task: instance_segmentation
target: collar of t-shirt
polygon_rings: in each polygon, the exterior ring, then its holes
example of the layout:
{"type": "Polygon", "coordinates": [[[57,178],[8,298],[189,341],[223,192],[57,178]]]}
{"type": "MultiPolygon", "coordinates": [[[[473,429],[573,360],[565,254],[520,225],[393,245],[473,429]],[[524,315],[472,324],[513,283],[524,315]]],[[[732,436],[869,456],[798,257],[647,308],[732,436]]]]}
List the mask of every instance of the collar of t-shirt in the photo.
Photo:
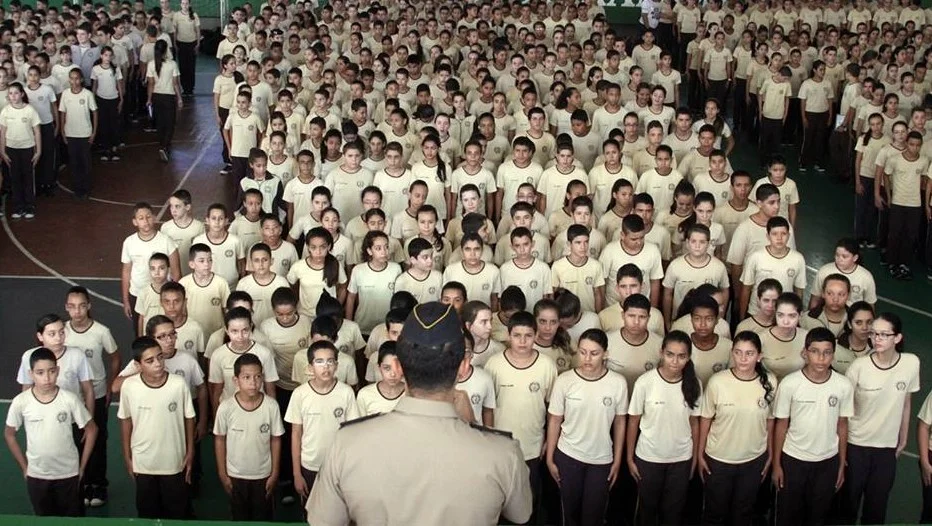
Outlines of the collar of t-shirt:
{"type": "Polygon", "coordinates": [[[416,398],[411,396],[404,396],[398,403],[395,408],[395,412],[409,415],[446,418],[459,418],[452,403],[448,402],[423,399],[416,398]]]}

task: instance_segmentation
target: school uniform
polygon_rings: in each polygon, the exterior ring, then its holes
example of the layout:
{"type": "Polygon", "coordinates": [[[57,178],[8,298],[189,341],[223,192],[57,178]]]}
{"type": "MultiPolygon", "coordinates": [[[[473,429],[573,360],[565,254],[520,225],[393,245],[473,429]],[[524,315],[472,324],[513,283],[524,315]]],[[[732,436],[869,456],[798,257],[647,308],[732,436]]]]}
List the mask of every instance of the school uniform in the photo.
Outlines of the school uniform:
{"type": "MultiPolygon", "coordinates": [[[[40,117],[33,106],[26,104],[19,109],[7,104],[0,112],[0,126],[5,134],[6,144],[6,154],[10,157],[9,176],[11,180],[12,202],[14,212],[24,213],[35,209],[36,186],[37,181],[41,188],[52,184],[44,178],[36,179],[32,159],[37,146],[34,136],[34,127],[41,125],[40,117]]],[[[54,140],[48,146],[54,149],[54,140]]]]}
{"type": "MultiPolygon", "coordinates": [[[[39,121],[41,137],[41,156],[35,167],[36,181],[40,188],[48,189],[55,186],[57,181],[56,167],[57,169],[56,152],[55,121],[53,113],[57,107],[57,95],[52,87],[41,83],[35,90],[24,84],[24,92],[29,100],[29,105],[33,107],[39,116],[39,121]]],[[[8,136],[7,143],[7,148],[11,148],[8,136]]],[[[30,129],[29,134],[33,135],[30,129]]]]}
{"type": "Polygon", "coordinates": [[[883,171],[888,175],[888,183],[892,188],[888,219],[889,225],[889,237],[887,241],[887,260],[891,266],[909,264],[919,236],[919,228],[922,223],[922,197],[921,184],[923,177],[928,177],[929,160],[923,155],[912,161],[906,159],[904,154],[889,156],[883,171]]]}
{"type": "Polygon", "coordinates": [[[604,287],[605,281],[603,274],[603,266],[595,259],[588,256],[582,265],[577,265],[571,262],[567,255],[554,262],[551,268],[551,284],[554,289],[563,288],[575,294],[580,300],[581,310],[596,312],[595,297],[595,288],[604,287]]]}
{"type": "Polygon", "coordinates": [[[197,282],[193,274],[189,274],[181,278],[179,283],[185,287],[186,308],[189,318],[200,324],[205,333],[211,334],[224,326],[223,309],[230,294],[230,287],[226,280],[212,272],[207,284],[202,285],[197,282]]]}
{"type": "Polygon", "coordinates": [[[89,366],[95,401],[93,419],[98,428],[98,435],[82,482],[85,486],[90,485],[106,488],[109,484],[106,476],[107,468],[107,449],[109,410],[106,402],[108,392],[109,358],[118,351],[118,346],[108,327],[96,320],[92,320],[91,325],[83,331],[76,331],[71,322],[65,323],[66,345],[83,350],[89,366]]]}
{"type": "Polygon", "coordinates": [[[81,498],[79,474],[81,453],[73,440],[72,426],[85,429],[91,417],[80,398],[60,387],[50,402],[39,401],[31,389],[20,393],[10,403],[6,419],[6,427],[18,430],[25,426],[27,467],[26,478],[27,491],[35,514],[39,516],[62,516],[79,517],[84,515],[84,507],[81,498]]]}
{"type": "Polygon", "coordinates": [[[904,404],[911,395],[920,389],[919,373],[920,361],[917,355],[902,353],[893,365],[885,369],[878,368],[873,354],[855,360],[845,374],[854,387],[854,404],[858,411],[849,420],[848,439],[848,453],[843,511],[843,521],[854,524],[860,511],[861,524],[881,524],[885,522],[888,497],[892,489],[896,471],[896,449],[904,404]]]}
{"type": "MultiPolygon", "coordinates": [[[[211,93],[218,97],[218,115],[220,118],[220,131],[222,136],[224,126],[230,114],[231,109],[235,107],[235,100],[237,89],[237,85],[233,76],[227,77],[223,75],[216,75],[211,93]]],[[[230,154],[225,141],[221,141],[222,145],[222,160],[227,165],[231,164],[230,154]]]]}
{"type": "MultiPolygon", "coordinates": [[[[928,523],[932,522],[932,485],[928,486],[923,484],[922,491],[922,510],[919,523],[928,523]]],[[[932,425],[932,397],[927,396],[917,415],[919,420],[927,425],[932,425]]],[[[924,455],[928,458],[932,459],[932,447],[928,451],[919,451],[919,455],[924,455]]]]}
{"type": "Polygon", "coordinates": [[[179,76],[178,66],[172,59],[166,59],[161,63],[161,68],[157,72],[155,60],[147,62],[146,79],[154,79],[154,87],[152,97],[152,108],[155,118],[158,138],[160,149],[170,152],[174,133],[177,111],[176,95],[174,84],[175,78],[179,76]]]}
{"type": "MultiPolygon", "coordinates": [[[[78,197],[86,197],[91,190],[92,182],[90,170],[91,164],[91,147],[90,140],[95,131],[92,118],[93,113],[97,111],[97,102],[90,91],[82,88],[79,93],[75,93],[70,89],[61,92],[58,108],[64,119],[63,136],[67,141],[68,157],[68,163],[72,178],[72,184],[74,192],[78,197]]],[[[104,123],[106,128],[111,123],[104,123]]]]}
{"type": "Polygon", "coordinates": [[[797,96],[807,104],[805,108],[807,123],[804,129],[803,145],[800,156],[800,168],[804,169],[813,164],[821,165],[824,161],[816,162],[825,148],[829,126],[833,124],[828,121],[831,105],[834,100],[834,90],[828,78],[818,83],[812,79],[807,79],[801,85],[797,96]]]}
{"type": "Polygon", "coordinates": [[[763,82],[758,95],[763,98],[760,120],[760,135],[759,147],[762,158],[765,162],[778,152],[782,139],[784,119],[788,116],[787,101],[791,94],[792,88],[789,81],[775,82],[771,77],[763,82]]]}
{"type": "MultiPolygon", "coordinates": [[[[250,171],[248,164],[248,157],[251,149],[258,147],[258,134],[262,133],[265,128],[261,119],[255,112],[250,111],[244,117],[238,110],[229,112],[223,126],[224,132],[230,132],[230,143],[228,148],[233,171],[237,182],[244,180],[250,171]]],[[[262,205],[266,204],[265,198],[262,205]]]]}
{"type": "Polygon", "coordinates": [[[388,397],[382,393],[378,382],[363,387],[357,394],[357,404],[360,417],[370,416],[368,415],[387,413],[393,410],[399,401],[406,393],[402,390],[399,394],[392,398],[388,397]]]}
{"type": "Polygon", "coordinates": [[[165,17],[170,17],[174,28],[175,43],[177,47],[178,62],[180,70],[180,81],[183,93],[187,95],[193,94],[195,83],[196,50],[200,37],[200,19],[196,13],[185,14],[180,11],[176,11],[165,17]]]}
{"type": "Polygon", "coordinates": [[[493,295],[497,296],[501,291],[500,271],[495,265],[483,262],[481,268],[475,272],[471,272],[466,268],[465,263],[460,262],[449,266],[443,272],[443,282],[457,281],[463,284],[467,291],[467,297],[470,301],[477,300],[491,306],[491,299],[493,295]]]}
{"type": "Polygon", "coordinates": [[[853,388],[851,382],[839,373],[831,372],[829,378],[820,383],[813,382],[800,370],[785,377],[778,387],[773,408],[774,417],[780,419],[790,419],[780,461],[784,471],[784,487],[778,490],[776,506],[776,521],[778,525],[819,524],[824,522],[831,507],[839,467],[837,426],[839,419],[854,416],[853,388]]]}
{"type": "Polygon", "coordinates": [[[599,379],[588,379],[581,376],[578,370],[570,370],[558,376],[553,385],[548,413],[562,418],[560,433],[553,459],[560,473],[560,496],[565,524],[601,524],[604,518],[609,492],[607,481],[613,460],[613,431],[615,419],[620,416],[624,418],[627,414],[628,398],[627,381],[620,375],[607,369],[599,379]]]}
{"type": "Polygon", "coordinates": [[[91,80],[96,82],[96,89],[94,95],[99,114],[99,122],[104,124],[99,130],[96,140],[96,145],[107,154],[114,153],[120,142],[121,118],[119,110],[120,97],[119,84],[124,78],[121,69],[112,64],[109,68],[104,68],[100,65],[94,66],[91,72],[91,80]]]}
{"type": "Polygon", "coordinates": [[[389,308],[396,278],[401,274],[401,268],[399,264],[389,261],[382,270],[374,270],[369,262],[354,266],[347,288],[349,292],[357,295],[354,320],[358,323],[362,333],[367,334],[375,327],[384,323],[385,315],[389,308]]]}
{"type": "Polygon", "coordinates": [[[677,524],[681,523],[690,477],[690,467],[693,454],[693,438],[690,420],[701,413],[697,399],[695,407],[689,407],[682,393],[682,380],[668,383],[655,368],[645,373],[636,380],[632,391],[628,411],[630,416],[640,416],[639,427],[640,431],[635,450],[635,462],[642,478],[638,485],[637,522],[643,524],[651,524],[657,522],[664,524],[677,524]]]}
{"type": "Polygon", "coordinates": [[[332,297],[336,297],[336,288],[337,284],[346,284],[347,280],[343,264],[339,265],[337,283],[331,286],[325,282],[323,268],[315,269],[310,266],[305,258],[291,266],[286,278],[292,285],[299,284],[299,313],[314,317],[317,303],[322,293],[326,290],[332,297]]]}
{"type": "Polygon", "coordinates": [[[211,250],[213,261],[213,270],[215,274],[223,279],[227,282],[228,287],[234,287],[240,278],[237,263],[240,259],[245,259],[245,251],[244,244],[238,236],[229,232],[220,243],[213,243],[206,233],[199,235],[193,239],[193,244],[202,243],[208,246],[211,250]]]}
{"type": "MultiPolygon", "coordinates": [[[[226,400],[220,404],[215,419],[213,433],[215,437],[224,437],[226,448],[226,469],[232,483],[232,490],[230,498],[233,521],[272,521],[273,501],[266,493],[266,482],[272,471],[272,437],[280,437],[285,433],[278,403],[264,395],[260,394],[261,400],[255,409],[246,410],[235,397],[226,400]]],[[[290,470],[290,466],[280,466],[281,470],[290,470]]]]}
{"type": "MultiPolygon", "coordinates": [[[[494,411],[497,406],[494,383],[492,377],[482,366],[475,363],[476,357],[475,350],[469,375],[465,378],[457,380],[456,389],[466,392],[475,417],[474,424],[483,425],[483,411],[487,409],[494,411]]],[[[487,349],[478,355],[483,356],[482,364],[486,363],[489,357],[504,350],[503,345],[490,341],[487,349]],[[491,351],[497,345],[497,350],[491,351]]]]}
{"type": "Polygon", "coordinates": [[[196,219],[192,219],[185,228],[178,225],[173,218],[161,224],[163,225],[158,230],[173,241],[178,249],[178,258],[180,265],[182,275],[191,272],[191,267],[188,266],[188,261],[191,256],[191,246],[194,242],[194,238],[204,233],[204,223],[196,219]]]}
{"type": "Polygon", "coordinates": [[[777,385],[776,378],[769,374],[769,380],[773,389],[767,393],[758,377],[748,380],[739,379],[732,370],[728,369],[716,373],[708,381],[701,405],[701,417],[712,421],[705,449],[705,456],[711,473],[707,474],[704,489],[704,501],[703,524],[751,524],[754,504],[761,481],[761,473],[769,456],[768,445],[768,426],[772,416],[771,411],[772,397],[777,385]]]}
{"type": "Polygon", "coordinates": [[[618,303],[620,299],[614,285],[617,281],[617,273],[619,268],[628,263],[635,264],[642,272],[645,286],[642,291],[645,296],[658,302],[660,298],[650,298],[650,281],[664,279],[664,272],[662,264],[663,257],[660,248],[653,244],[645,243],[641,250],[635,254],[630,254],[625,250],[620,241],[607,244],[599,257],[603,270],[604,281],[609,284],[606,288],[606,304],[618,303]]]}
{"type": "Polygon", "coordinates": [[[236,388],[233,382],[234,363],[238,357],[246,353],[256,355],[262,364],[264,382],[272,383],[280,381],[272,351],[264,346],[253,341],[248,349],[241,351],[235,351],[227,344],[216,349],[210,358],[209,367],[209,384],[222,384],[221,402],[232,397],[236,393],[236,388]]]}
{"type": "Polygon", "coordinates": [[[414,277],[409,270],[401,273],[395,278],[394,287],[394,292],[403,291],[409,292],[414,296],[418,303],[424,303],[432,301],[439,301],[443,283],[443,279],[442,275],[439,271],[432,269],[426,277],[420,280],[414,277]]]}
{"type": "Polygon", "coordinates": [[[132,467],[136,480],[136,507],[139,518],[165,519],[185,519],[189,510],[188,487],[185,481],[185,458],[187,453],[186,430],[186,420],[195,418],[194,405],[185,380],[176,374],[168,374],[161,386],[150,386],[138,375],[128,378],[121,387],[118,417],[122,420],[130,420],[133,427],[130,446],[132,458],[132,467]]]}

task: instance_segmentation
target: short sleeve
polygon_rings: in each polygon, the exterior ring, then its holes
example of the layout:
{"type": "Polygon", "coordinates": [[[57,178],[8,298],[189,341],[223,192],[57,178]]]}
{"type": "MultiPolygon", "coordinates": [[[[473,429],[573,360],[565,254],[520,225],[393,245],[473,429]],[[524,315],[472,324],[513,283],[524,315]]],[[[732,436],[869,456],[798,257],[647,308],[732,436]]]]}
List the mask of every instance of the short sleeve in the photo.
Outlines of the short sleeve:
{"type": "Polygon", "coordinates": [[[293,424],[303,425],[303,417],[300,406],[304,401],[305,395],[296,391],[293,394],[291,399],[286,409],[286,412],[284,418],[285,422],[293,424]]]}
{"type": "Polygon", "coordinates": [[[222,367],[219,361],[215,359],[210,360],[209,367],[209,382],[216,384],[223,384],[224,382],[223,376],[222,367]]]}
{"type": "Polygon", "coordinates": [[[117,415],[119,419],[125,420],[131,418],[130,408],[131,402],[131,396],[125,382],[120,392],[120,397],[118,411],[117,415]]]}
{"type": "Polygon", "coordinates": [[[635,383],[628,406],[628,415],[638,416],[644,413],[645,390],[646,383],[644,380],[644,375],[642,374],[635,383]]]}
{"type": "MultiPolygon", "coordinates": [[[[338,473],[342,465],[342,447],[338,439],[329,450],[316,479],[306,504],[308,524],[346,524],[350,522],[349,511],[341,491],[338,473]]],[[[290,422],[286,414],[286,421],[290,422]]]]}
{"type": "Polygon", "coordinates": [[[28,353],[22,357],[19,369],[17,375],[17,382],[21,385],[33,385],[34,383],[30,377],[28,373],[29,369],[28,363],[30,354],[32,353],[28,353]]]}
{"type": "Polygon", "coordinates": [[[193,419],[197,417],[193,403],[193,398],[194,397],[190,396],[185,383],[182,382],[179,388],[181,392],[181,396],[184,400],[184,415],[185,419],[193,419]]]}
{"type": "Polygon", "coordinates": [[[227,404],[221,403],[216,413],[215,418],[214,425],[212,433],[216,436],[226,436],[228,427],[227,410],[227,404]]]}
{"type": "Polygon", "coordinates": [[[282,436],[286,432],[283,424],[279,406],[274,400],[270,400],[269,409],[271,424],[271,432],[272,436],[282,436]]]}
{"type": "Polygon", "coordinates": [[[853,385],[847,385],[845,395],[842,400],[842,404],[838,415],[842,418],[849,418],[854,416],[855,409],[854,406],[854,396],[853,385]]]}
{"type": "Polygon", "coordinates": [[[547,411],[550,414],[556,416],[564,416],[565,388],[566,380],[562,377],[558,377],[554,383],[550,398],[550,402],[547,411]]]}
{"type": "MultiPolygon", "coordinates": [[[[927,425],[932,425],[932,392],[926,398],[919,411],[917,415],[918,419],[927,425]]],[[[11,411],[12,413],[12,406],[11,411]]]]}
{"type": "Polygon", "coordinates": [[[88,422],[92,420],[90,413],[84,405],[81,399],[76,396],[71,396],[70,400],[73,421],[79,428],[84,429],[88,422]]]}
{"type": "Polygon", "coordinates": [[[19,397],[13,399],[9,407],[6,420],[6,426],[19,430],[23,423],[23,417],[21,403],[19,397]]]}
{"type": "Polygon", "coordinates": [[[700,415],[702,418],[711,419],[715,416],[716,412],[717,394],[717,386],[718,382],[713,379],[709,381],[707,389],[701,398],[700,407],[700,415]]]}

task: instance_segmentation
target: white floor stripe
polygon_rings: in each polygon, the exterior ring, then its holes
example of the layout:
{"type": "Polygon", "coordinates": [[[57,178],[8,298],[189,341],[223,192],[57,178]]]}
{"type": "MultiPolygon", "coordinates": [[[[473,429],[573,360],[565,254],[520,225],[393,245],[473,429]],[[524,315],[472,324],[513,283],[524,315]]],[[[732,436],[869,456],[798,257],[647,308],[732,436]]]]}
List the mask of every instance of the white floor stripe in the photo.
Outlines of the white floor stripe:
{"type": "MultiPolygon", "coordinates": [[[[16,275],[0,275],[0,279],[23,280],[57,280],[61,278],[54,276],[38,276],[16,275]]],[[[121,278],[109,277],[99,277],[77,276],[66,276],[66,278],[76,281],[112,281],[119,282],[121,278]]]]}
{"type": "MultiPolygon", "coordinates": [[[[178,190],[183,188],[186,182],[197,166],[205,156],[219,133],[215,131],[208,141],[204,143],[198,156],[190,166],[176,187],[172,192],[172,194],[178,190]]],[[[168,211],[169,200],[170,196],[166,200],[161,210],[156,218],[156,222],[161,222],[168,211]]]]}

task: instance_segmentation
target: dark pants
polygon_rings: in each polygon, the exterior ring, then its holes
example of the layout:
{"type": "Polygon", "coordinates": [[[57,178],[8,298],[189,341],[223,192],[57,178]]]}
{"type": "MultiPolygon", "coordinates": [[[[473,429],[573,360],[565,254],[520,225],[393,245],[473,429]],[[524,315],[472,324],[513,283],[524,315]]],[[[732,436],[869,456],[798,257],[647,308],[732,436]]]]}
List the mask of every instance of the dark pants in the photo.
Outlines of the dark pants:
{"type": "Polygon", "coordinates": [[[189,510],[188,496],[188,486],[185,482],[184,471],[174,475],[156,475],[136,474],[136,502],[137,512],[140,518],[181,520],[186,518],[189,510]]]}
{"type": "Polygon", "coordinates": [[[803,131],[803,143],[800,156],[799,168],[806,168],[810,167],[814,164],[818,164],[823,167],[826,163],[824,159],[829,122],[828,123],[829,113],[827,112],[815,113],[806,111],[806,117],[808,122],[803,131]],[[817,163],[817,159],[823,159],[817,163]]]}
{"type": "Polygon", "coordinates": [[[234,157],[230,157],[232,166],[232,172],[238,187],[240,181],[246,177],[249,171],[248,158],[244,157],[234,157]]]}
{"type": "Polygon", "coordinates": [[[232,483],[231,504],[232,521],[260,521],[271,522],[273,517],[273,499],[266,492],[266,479],[250,480],[231,478],[232,483]]]}
{"type": "MultiPolygon", "coordinates": [[[[292,428],[290,423],[284,422],[285,433],[281,437],[280,467],[281,466],[279,481],[282,484],[287,484],[291,485],[293,482],[292,468],[291,437],[292,428]]],[[[276,390],[276,399],[279,405],[281,411],[286,411],[292,395],[294,392],[277,385],[276,390]]]]}
{"type": "Polygon", "coordinates": [[[57,151],[54,146],[56,142],[55,127],[54,123],[40,125],[41,145],[42,143],[41,154],[36,169],[37,183],[41,188],[54,187],[57,181],[57,170],[56,155],[57,151]]]}
{"type": "Polygon", "coordinates": [[[90,171],[91,167],[91,156],[90,143],[88,137],[68,137],[67,141],[69,160],[68,166],[71,173],[73,190],[76,196],[85,196],[90,193],[92,186],[92,180],[90,171]]]}
{"type": "MultiPolygon", "coordinates": [[[[229,109],[223,108],[218,106],[218,114],[220,118],[220,132],[222,138],[223,136],[223,127],[229,115],[230,111],[229,109]]],[[[231,160],[228,148],[225,140],[221,140],[222,148],[222,159],[225,164],[231,164],[231,160]]]]}
{"type": "Polygon", "coordinates": [[[723,119],[726,114],[727,110],[726,102],[728,93],[728,80],[709,80],[708,83],[709,84],[708,89],[707,98],[713,98],[718,101],[723,119]]]}
{"type": "Polygon", "coordinates": [[[677,58],[678,70],[682,72],[687,70],[687,49],[690,42],[696,38],[694,33],[679,33],[678,57],[677,58]]]}
{"type": "Polygon", "coordinates": [[[761,480],[761,473],[766,462],[767,453],[755,459],[741,464],[727,464],[706,456],[706,461],[711,471],[706,477],[704,489],[704,510],[702,524],[707,525],[721,525],[730,524],[736,526],[751,524],[754,505],[761,480]]]}
{"type": "Polygon", "coordinates": [[[560,475],[560,498],[562,507],[563,525],[568,526],[582,525],[601,526],[604,521],[609,489],[608,478],[611,468],[611,464],[596,465],[584,463],[570,457],[558,449],[554,452],[554,461],[558,468],[560,475]]]}
{"type": "MultiPolygon", "coordinates": [[[[307,488],[308,496],[309,497],[316,479],[318,472],[309,470],[301,466],[301,474],[305,482],[307,488]]],[[[306,519],[306,500],[302,500],[301,504],[303,517],[306,519]]]]}
{"type": "Polygon", "coordinates": [[[634,523],[634,515],[637,505],[637,501],[638,489],[637,484],[631,475],[627,462],[623,461],[620,468],[618,477],[615,485],[610,489],[608,506],[606,514],[608,524],[629,526],[634,523]]]}
{"type": "Polygon", "coordinates": [[[177,104],[175,95],[163,94],[153,94],[152,98],[153,104],[153,112],[155,117],[158,140],[161,149],[170,151],[175,127],[177,108],[177,104]]]}
{"type": "Polygon", "coordinates": [[[783,129],[783,121],[779,119],[772,119],[761,116],[760,120],[759,149],[762,163],[768,163],[773,156],[779,153],[782,139],[783,129]]]}
{"type": "Polygon", "coordinates": [[[747,108],[747,123],[746,127],[749,137],[753,140],[758,137],[759,127],[759,116],[758,95],[754,93],[748,93],[749,102],[747,108]]]}
{"type": "Polygon", "coordinates": [[[542,481],[541,470],[544,469],[540,457],[524,461],[529,470],[529,481],[532,497],[532,514],[528,524],[537,524],[539,519],[541,503],[542,481]]]}
{"type": "Polygon", "coordinates": [[[661,49],[672,50],[674,49],[675,38],[673,30],[673,23],[659,23],[655,32],[657,39],[657,43],[661,49]]]}
{"type": "Polygon", "coordinates": [[[802,461],[783,453],[781,462],[784,473],[784,488],[777,491],[775,521],[777,526],[818,525],[825,523],[832,504],[838,472],[839,460],[838,456],[817,462],[802,461]]]}
{"type": "Polygon", "coordinates": [[[14,211],[24,211],[28,209],[35,209],[35,174],[32,160],[35,150],[34,148],[17,149],[6,147],[6,153],[10,160],[9,176],[11,181],[12,199],[14,211]]]}
{"type": "MultiPolygon", "coordinates": [[[[921,512],[920,523],[925,524],[932,523],[932,485],[928,486],[923,484],[922,489],[922,508],[921,512]]],[[[932,460],[932,451],[923,452],[931,462],[932,460]]],[[[920,466],[920,477],[921,475],[921,464],[920,466]]]]}
{"type": "Polygon", "coordinates": [[[96,96],[96,101],[98,108],[98,132],[95,139],[96,146],[101,150],[105,152],[113,151],[119,145],[120,137],[121,118],[118,110],[119,104],[119,99],[104,99],[96,96]]]}
{"type": "Polygon", "coordinates": [[[647,462],[635,456],[635,461],[641,476],[641,480],[638,485],[638,499],[636,517],[636,523],[640,526],[663,524],[668,525],[682,524],[682,512],[686,502],[687,492],[689,485],[691,460],[668,463],[659,463],[647,462]]]}
{"type": "Polygon", "coordinates": [[[895,205],[891,205],[889,209],[889,233],[887,247],[887,261],[892,265],[909,265],[918,239],[922,211],[921,207],[910,207],[895,205]]]}
{"type": "Polygon", "coordinates": [[[107,471],[107,449],[109,413],[106,401],[106,397],[102,397],[95,400],[95,406],[93,418],[94,422],[98,428],[98,432],[94,446],[85,471],[83,482],[84,486],[94,486],[106,488],[108,486],[107,471]]]}
{"type": "Polygon", "coordinates": [[[782,144],[796,144],[798,138],[802,136],[802,126],[800,112],[800,99],[796,98],[790,98],[789,101],[786,121],[783,130],[782,144]]]}
{"type": "Polygon", "coordinates": [[[747,124],[747,107],[746,103],[747,87],[747,79],[735,78],[734,99],[733,121],[735,132],[742,131],[747,124]]]}
{"type": "Polygon", "coordinates": [[[67,479],[51,480],[39,479],[31,477],[26,478],[27,490],[34,512],[38,516],[84,517],[84,508],[80,493],[80,484],[78,475],[67,479]]]}
{"type": "Polygon", "coordinates": [[[703,100],[704,102],[702,84],[700,80],[698,70],[689,70],[689,73],[687,83],[687,102],[689,109],[695,113],[701,112],[703,108],[703,100]]]}
{"type": "Polygon", "coordinates": [[[874,200],[874,185],[875,179],[861,176],[860,179],[864,190],[863,195],[859,195],[855,194],[855,236],[858,241],[864,241],[872,243],[876,242],[878,223],[878,215],[874,200]]]}
{"type": "Polygon", "coordinates": [[[848,524],[856,524],[859,509],[861,513],[860,525],[884,524],[889,495],[894,483],[896,472],[896,463],[895,448],[874,448],[848,444],[845,492],[843,499],[843,523],[848,524]]]}
{"type": "Polygon", "coordinates": [[[183,93],[189,94],[194,92],[195,80],[196,52],[195,53],[196,42],[177,42],[177,53],[181,88],[183,93]]]}

